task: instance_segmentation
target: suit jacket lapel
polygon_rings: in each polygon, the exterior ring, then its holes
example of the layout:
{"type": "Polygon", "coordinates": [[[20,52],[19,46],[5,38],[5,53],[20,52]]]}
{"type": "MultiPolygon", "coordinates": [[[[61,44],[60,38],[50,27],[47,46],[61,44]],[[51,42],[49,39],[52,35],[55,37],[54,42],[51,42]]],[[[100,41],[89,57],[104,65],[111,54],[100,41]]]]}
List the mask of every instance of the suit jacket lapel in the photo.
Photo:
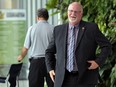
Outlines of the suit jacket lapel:
{"type": "Polygon", "coordinates": [[[68,23],[66,24],[64,24],[62,28],[63,32],[62,30],[62,35],[61,35],[63,39],[62,38],[63,42],[64,45],[62,45],[63,47],[63,51],[65,55],[64,54],[64,58],[66,58],[66,53],[67,49],[66,51],[67,47],[67,37],[68,27],[68,23]]]}
{"type": "Polygon", "coordinates": [[[64,25],[64,38],[65,50],[67,46],[66,47],[67,43],[67,37],[68,27],[68,23],[64,25]]]}
{"type": "Polygon", "coordinates": [[[76,49],[78,47],[81,40],[86,29],[85,28],[84,22],[82,20],[79,25],[79,30],[77,40],[76,49]]]}

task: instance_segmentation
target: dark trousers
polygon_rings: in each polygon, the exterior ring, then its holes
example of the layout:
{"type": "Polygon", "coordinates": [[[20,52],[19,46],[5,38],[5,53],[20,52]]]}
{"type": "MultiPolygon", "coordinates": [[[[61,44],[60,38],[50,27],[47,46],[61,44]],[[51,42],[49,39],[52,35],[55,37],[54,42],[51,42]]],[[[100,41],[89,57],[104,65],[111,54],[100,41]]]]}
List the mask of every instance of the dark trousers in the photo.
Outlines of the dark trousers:
{"type": "Polygon", "coordinates": [[[30,63],[29,74],[29,87],[44,87],[44,80],[46,80],[47,86],[48,87],[53,87],[53,82],[50,77],[48,73],[47,72],[45,62],[45,58],[41,58],[39,59],[32,59],[30,63]]]}
{"type": "Polygon", "coordinates": [[[71,73],[66,70],[65,75],[65,76],[62,87],[95,87],[95,85],[91,84],[93,85],[82,85],[84,84],[81,85],[77,83],[78,79],[78,72],[71,72],[71,73]]]}
{"type": "Polygon", "coordinates": [[[16,77],[11,75],[9,78],[10,87],[16,87],[16,77]]]}

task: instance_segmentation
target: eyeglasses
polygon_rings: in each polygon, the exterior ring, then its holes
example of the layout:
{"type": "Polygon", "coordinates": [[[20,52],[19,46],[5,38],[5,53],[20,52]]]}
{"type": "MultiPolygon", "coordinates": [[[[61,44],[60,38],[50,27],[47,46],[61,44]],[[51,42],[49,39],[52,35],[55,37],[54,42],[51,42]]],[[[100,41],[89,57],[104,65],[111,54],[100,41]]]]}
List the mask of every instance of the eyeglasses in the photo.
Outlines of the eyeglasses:
{"type": "Polygon", "coordinates": [[[82,11],[80,11],[68,10],[71,14],[72,13],[74,12],[76,14],[80,13],[82,11]]]}

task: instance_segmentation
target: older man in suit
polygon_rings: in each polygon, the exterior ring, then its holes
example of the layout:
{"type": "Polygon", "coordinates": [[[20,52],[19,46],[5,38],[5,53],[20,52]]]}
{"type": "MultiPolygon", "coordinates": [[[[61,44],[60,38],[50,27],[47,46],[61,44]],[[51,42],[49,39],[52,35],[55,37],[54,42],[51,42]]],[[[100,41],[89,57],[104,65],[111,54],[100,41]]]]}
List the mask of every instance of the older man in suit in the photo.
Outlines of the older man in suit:
{"type": "Polygon", "coordinates": [[[54,29],[53,38],[46,51],[46,62],[47,68],[49,72],[50,76],[54,82],[54,87],[95,87],[98,81],[98,75],[99,77],[98,69],[101,65],[102,66],[108,56],[110,55],[111,51],[111,45],[107,38],[101,33],[97,25],[98,24],[82,21],[83,8],[81,4],[77,2],[74,2],[69,5],[67,14],[68,14],[69,23],[64,24],[56,26],[54,29]],[[99,45],[101,50],[101,51],[98,57],[96,54],[96,50],[99,45]]]}

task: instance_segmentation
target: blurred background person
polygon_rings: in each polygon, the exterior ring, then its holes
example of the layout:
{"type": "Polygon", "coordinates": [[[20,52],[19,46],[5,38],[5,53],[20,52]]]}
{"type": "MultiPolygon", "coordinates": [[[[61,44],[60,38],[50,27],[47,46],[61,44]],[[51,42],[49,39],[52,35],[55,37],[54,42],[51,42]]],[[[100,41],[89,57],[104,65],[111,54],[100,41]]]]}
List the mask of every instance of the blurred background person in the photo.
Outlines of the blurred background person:
{"type": "Polygon", "coordinates": [[[49,17],[49,15],[47,9],[43,8],[40,8],[37,12],[37,20],[38,20],[36,24],[35,24],[30,27],[29,28],[27,32],[24,44],[24,48],[23,46],[21,54],[18,57],[17,59],[19,62],[23,60],[23,59],[26,55],[29,50],[29,54],[30,58],[29,57],[30,63],[29,74],[28,79],[29,77],[29,87],[44,87],[44,79],[46,79],[47,86],[49,87],[53,87],[53,83],[47,72],[45,62],[45,51],[48,45],[51,40],[52,35],[53,31],[53,29],[54,27],[47,22],[47,21],[49,17]]]}

